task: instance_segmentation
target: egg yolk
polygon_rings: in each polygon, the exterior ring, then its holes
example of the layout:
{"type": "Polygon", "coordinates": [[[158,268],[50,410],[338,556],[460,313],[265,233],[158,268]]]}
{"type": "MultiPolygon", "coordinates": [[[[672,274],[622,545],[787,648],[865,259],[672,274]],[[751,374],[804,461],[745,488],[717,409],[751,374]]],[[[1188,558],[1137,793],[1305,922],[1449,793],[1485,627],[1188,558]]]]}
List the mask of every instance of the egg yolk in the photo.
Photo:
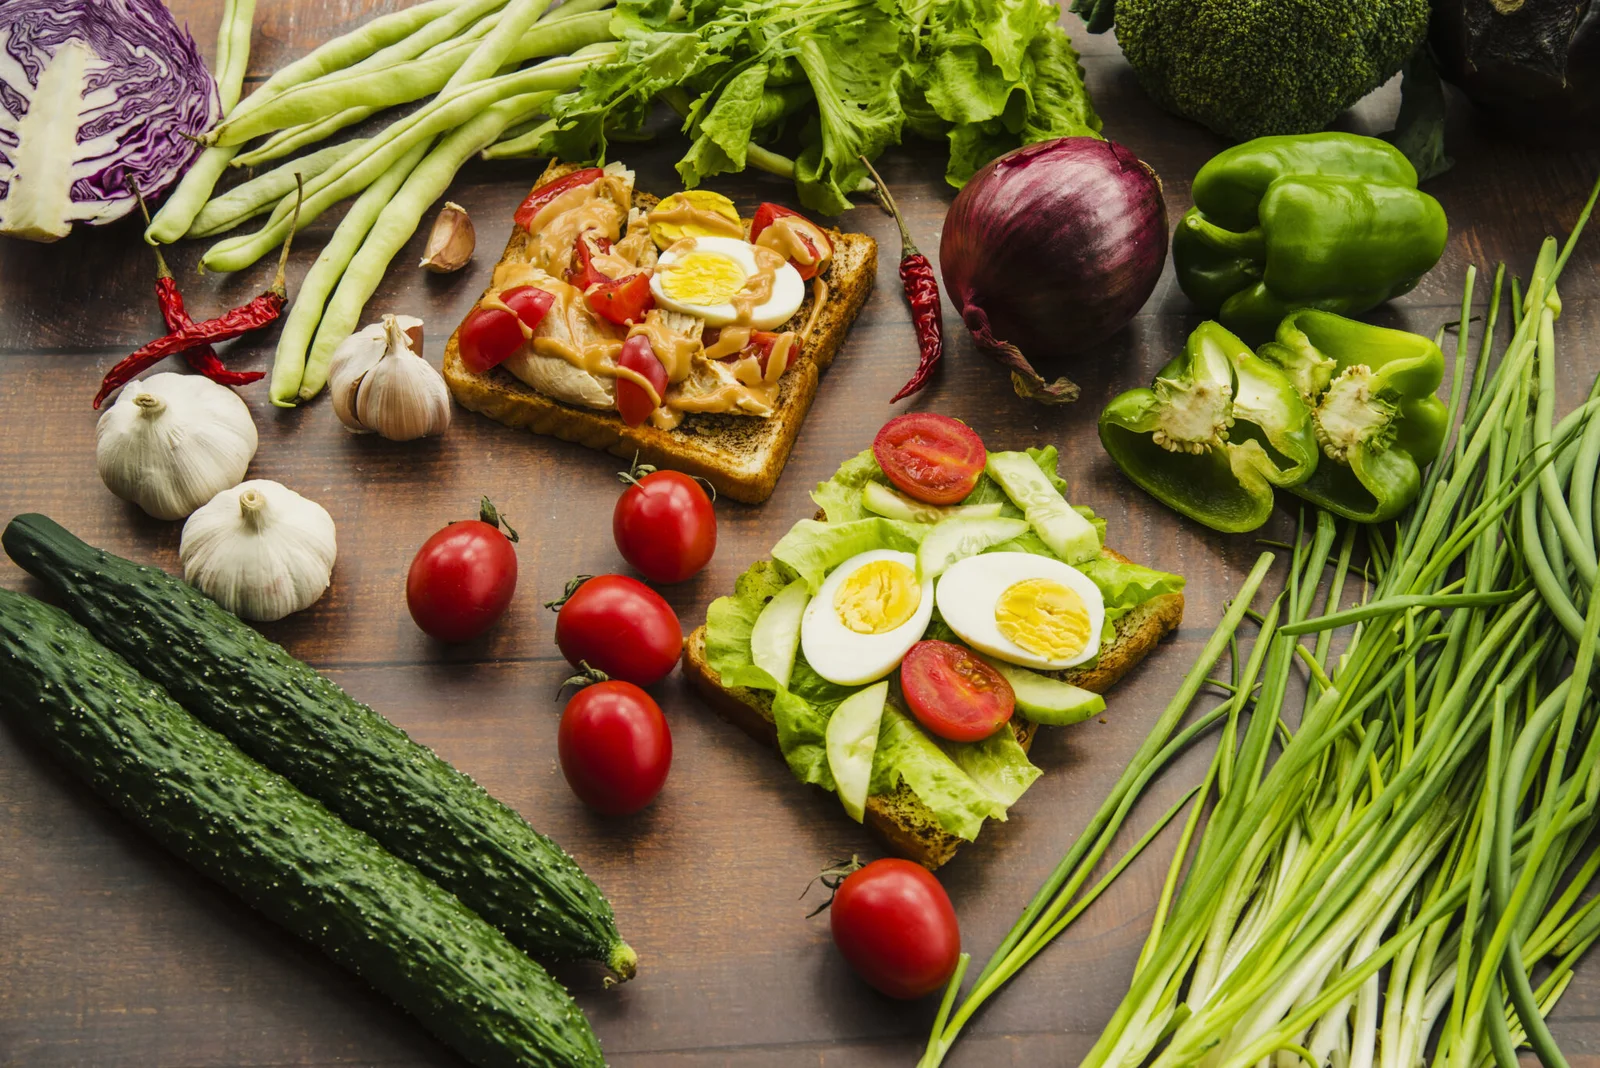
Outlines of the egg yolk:
{"type": "Polygon", "coordinates": [[[726,304],[744,288],[747,276],[743,267],[731,257],[715,252],[700,250],[691,250],[670,264],[661,266],[659,270],[663,292],[673,300],[687,305],[712,306],[726,304]]]}
{"type": "Polygon", "coordinates": [[[863,565],[850,574],[839,586],[834,598],[834,609],[840,621],[851,631],[860,634],[884,634],[902,625],[912,618],[920,604],[921,588],[910,568],[896,560],[876,560],[863,565]]]}
{"type": "Polygon", "coordinates": [[[1001,634],[1021,648],[1048,660],[1065,660],[1077,655],[1087,646],[1090,636],[1090,616],[1081,595],[1065,585],[1048,579],[1034,578],[1016,583],[1005,590],[996,602],[995,619],[1001,634]]]}

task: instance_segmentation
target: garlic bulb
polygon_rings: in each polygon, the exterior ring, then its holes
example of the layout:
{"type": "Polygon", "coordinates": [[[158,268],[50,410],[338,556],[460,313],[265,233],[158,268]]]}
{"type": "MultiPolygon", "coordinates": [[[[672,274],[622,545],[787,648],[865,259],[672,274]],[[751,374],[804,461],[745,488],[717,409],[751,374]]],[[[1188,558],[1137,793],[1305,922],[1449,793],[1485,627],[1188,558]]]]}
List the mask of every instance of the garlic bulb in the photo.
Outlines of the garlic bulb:
{"type": "Polygon", "coordinates": [[[382,322],[370,325],[346,339],[333,354],[329,377],[333,408],[345,427],[356,433],[375,432],[390,440],[403,441],[442,433],[451,424],[450,392],[441,374],[419,354],[421,321],[411,317],[385,315],[382,322]]]}
{"type": "Polygon", "coordinates": [[[221,492],[190,516],[182,531],[179,553],[185,580],[243,619],[271,622],[316,603],[329,584],[337,552],[334,522],[323,507],[274,481],[252,480],[221,492]]]}
{"type": "Polygon", "coordinates": [[[258,446],[257,432],[247,405],[234,391],[202,376],[166,372],[128,383],[110,408],[100,417],[96,430],[96,459],[99,476],[110,490],[158,519],[179,520],[243,478],[258,446]]]}

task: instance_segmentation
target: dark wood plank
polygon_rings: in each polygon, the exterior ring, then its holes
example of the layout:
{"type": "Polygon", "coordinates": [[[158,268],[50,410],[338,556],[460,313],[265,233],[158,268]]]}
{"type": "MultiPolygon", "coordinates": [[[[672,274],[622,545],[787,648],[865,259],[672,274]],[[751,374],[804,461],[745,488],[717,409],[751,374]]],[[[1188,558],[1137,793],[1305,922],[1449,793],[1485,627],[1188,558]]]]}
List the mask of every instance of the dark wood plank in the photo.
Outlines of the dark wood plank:
{"type": "MultiPolygon", "coordinates": [[[[403,446],[346,435],[323,403],[288,414],[269,408],[259,387],[246,391],[263,440],[252,474],[281,480],[327,505],[339,526],[341,555],[332,591],[316,608],[266,630],[458,765],[566,845],[606,889],[644,964],[634,984],[604,992],[592,970],[564,970],[616,1066],[906,1065],[916,1056],[934,1008],[872,996],[850,975],[800,891],[828,861],[879,850],[826,795],[793,782],[775,757],[705,712],[674,677],[659,688],[675,736],[675,769],[660,802],[636,820],[602,821],[574,801],[554,761],[555,689],[565,672],[540,605],[572,574],[622,568],[605,530],[616,461],[574,446],[512,432],[464,411],[444,440],[403,446]],[[484,641],[451,650],[428,643],[402,610],[403,574],[417,545],[444,521],[467,514],[480,491],[493,494],[523,531],[520,588],[510,616],[484,641]]],[[[461,1063],[397,1010],[160,852],[9,727],[0,726],[0,1063],[22,1065],[453,1065],[461,1063]]],[[[948,312],[949,364],[931,390],[902,407],[942,411],[970,421],[994,448],[1056,442],[1078,499],[1104,514],[1122,551],[1189,576],[1189,614],[1182,631],[1114,694],[1106,720],[1043,735],[1034,755],[1046,773],[1007,823],[993,826],[940,875],[961,914],[966,946],[982,959],[1080,830],[1167,699],[1260,546],[1182,522],[1131,488],[1099,449],[1093,419],[1111,395],[1149,378],[1196,322],[1169,271],[1130,330],[1068,368],[1084,389],[1078,405],[1056,411],[1022,405],[948,312]]],[[[94,417],[87,403],[105,366],[158,331],[149,254],[128,222],[47,247],[0,242],[0,516],[43,510],[95,543],[173,569],[179,526],[154,522],[106,493],[93,474],[94,417]]],[[[784,478],[766,506],[719,505],[720,551],[702,576],[665,592],[688,626],[796,519],[810,514],[809,488],[870,441],[916,356],[894,269],[894,226],[873,207],[860,207],[840,221],[883,242],[878,287],[824,385],[784,478]]],[[[1174,835],[1169,831],[1102,902],[975,1021],[950,1065],[1025,1065],[1071,1061],[1085,1052],[1114,1008],[1146,930],[1174,835]]],[[[1434,183],[1454,228],[1444,264],[1380,319],[1429,333],[1453,314],[1466,263],[1529,265],[1543,232],[1565,232],[1600,164],[1597,154],[1533,151],[1494,140],[1458,112],[1451,128],[1458,169],[1434,183]]],[[[486,254],[461,274],[440,280],[413,269],[420,237],[399,257],[369,309],[421,314],[434,355],[482,287],[511,210],[538,171],[532,162],[469,166],[450,191],[475,217],[486,254]]],[[[1162,174],[1173,221],[1188,204],[1190,176],[1223,143],[1148,103],[1109,38],[1090,38],[1071,19],[1109,135],[1127,143],[1162,174]]],[[[262,0],[252,60],[253,79],[400,0],[262,0]]],[[[1600,256],[1591,240],[1567,274],[1563,389],[1576,396],[1600,367],[1600,256]]],[[[924,249],[933,257],[949,198],[939,146],[914,143],[885,157],[884,168],[924,249]]],[[[1600,973],[1585,965],[1554,1019],[1577,1064],[1600,1064],[1600,973]]],[[[171,253],[197,315],[242,299],[266,285],[270,263],[235,276],[196,276],[198,243],[171,253]]],[[[646,190],[671,190],[681,141],[669,135],[625,152],[646,190]]],[[[1205,753],[1190,754],[1152,793],[1118,850],[1198,776],[1205,753]]],[[[782,182],[751,174],[715,183],[744,206],[789,196],[782,182]]],[[[1343,120],[1350,129],[1382,131],[1397,103],[1391,86],[1343,120]]],[[[209,54],[219,5],[174,0],[209,54]]],[[[267,366],[276,335],[270,331],[226,353],[239,366],[267,366]]],[[[292,257],[291,284],[299,280],[335,219],[313,226],[292,257]]],[[[6,560],[0,584],[35,588],[6,560]]],[[[1294,521],[1284,509],[1264,534],[1283,537],[1294,521]]]]}

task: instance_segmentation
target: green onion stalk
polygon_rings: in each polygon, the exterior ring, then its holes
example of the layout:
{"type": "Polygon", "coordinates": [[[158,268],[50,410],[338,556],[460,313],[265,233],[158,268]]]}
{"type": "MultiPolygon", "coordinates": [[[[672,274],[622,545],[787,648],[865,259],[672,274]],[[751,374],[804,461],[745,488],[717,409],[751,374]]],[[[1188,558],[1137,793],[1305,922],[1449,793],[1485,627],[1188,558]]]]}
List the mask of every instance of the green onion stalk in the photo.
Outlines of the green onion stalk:
{"type": "Polygon", "coordinates": [[[1600,637],[1600,512],[1600,379],[1580,406],[1556,419],[1558,280],[1595,203],[1598,184],[1564,244],[1546,240],[1525,283],[1496,270],[1474,345],[1476,270],[1467,270],[1449,392],[1454,441],[1427,473],[1415,504],[1399,521],[1370,528],[1304,513],[1270,605],[1253,611],[1273,558],[1260,559],[1185,681],[1085,831],[964,994],[951,981],[920,1066],[938,1066],[977,1010],[1092,903],[1177,812],[1165,812],[1120,863],[1091,885],[1090,880],[1145,789],[1183,748],[1207,734],[1218,738],[1208,769],[1193,791],[1126,994],[1083,1064],[1094,1068],[1332,1064],[1360,1068],[1409,1068],[1427,1056],[1447,1068],[1513,1067],[1518,1046],[1529,1046],[1546,1066],[1566,1064],[1545,1022],[1600,928],[1594,889],[1600,858],[1589,837],[1600,817],[1600,716],[1592,679],[1600,637]],[[1228,680],[1212,675],[1226,653],[1228,680]]]}

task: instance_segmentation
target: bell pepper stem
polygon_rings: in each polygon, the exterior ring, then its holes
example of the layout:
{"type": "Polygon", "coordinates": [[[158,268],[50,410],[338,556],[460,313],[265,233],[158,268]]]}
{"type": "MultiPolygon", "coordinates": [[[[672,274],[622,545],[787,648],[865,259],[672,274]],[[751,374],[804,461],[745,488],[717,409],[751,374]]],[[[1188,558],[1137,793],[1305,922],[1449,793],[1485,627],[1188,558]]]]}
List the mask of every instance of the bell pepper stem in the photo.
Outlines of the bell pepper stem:
{"type": "Polygon", "coordinates": [[[1232,251],[1241,256],[1256,259],[1264,258],[1266,254],[1266,244],[1264,235],[1259,225],[1243,232],[1229,230],[1218,226],[1197,213],[1190,213],[1184,217],[1182,224],[1196,233],[1212,245],[1232,251]]]}

